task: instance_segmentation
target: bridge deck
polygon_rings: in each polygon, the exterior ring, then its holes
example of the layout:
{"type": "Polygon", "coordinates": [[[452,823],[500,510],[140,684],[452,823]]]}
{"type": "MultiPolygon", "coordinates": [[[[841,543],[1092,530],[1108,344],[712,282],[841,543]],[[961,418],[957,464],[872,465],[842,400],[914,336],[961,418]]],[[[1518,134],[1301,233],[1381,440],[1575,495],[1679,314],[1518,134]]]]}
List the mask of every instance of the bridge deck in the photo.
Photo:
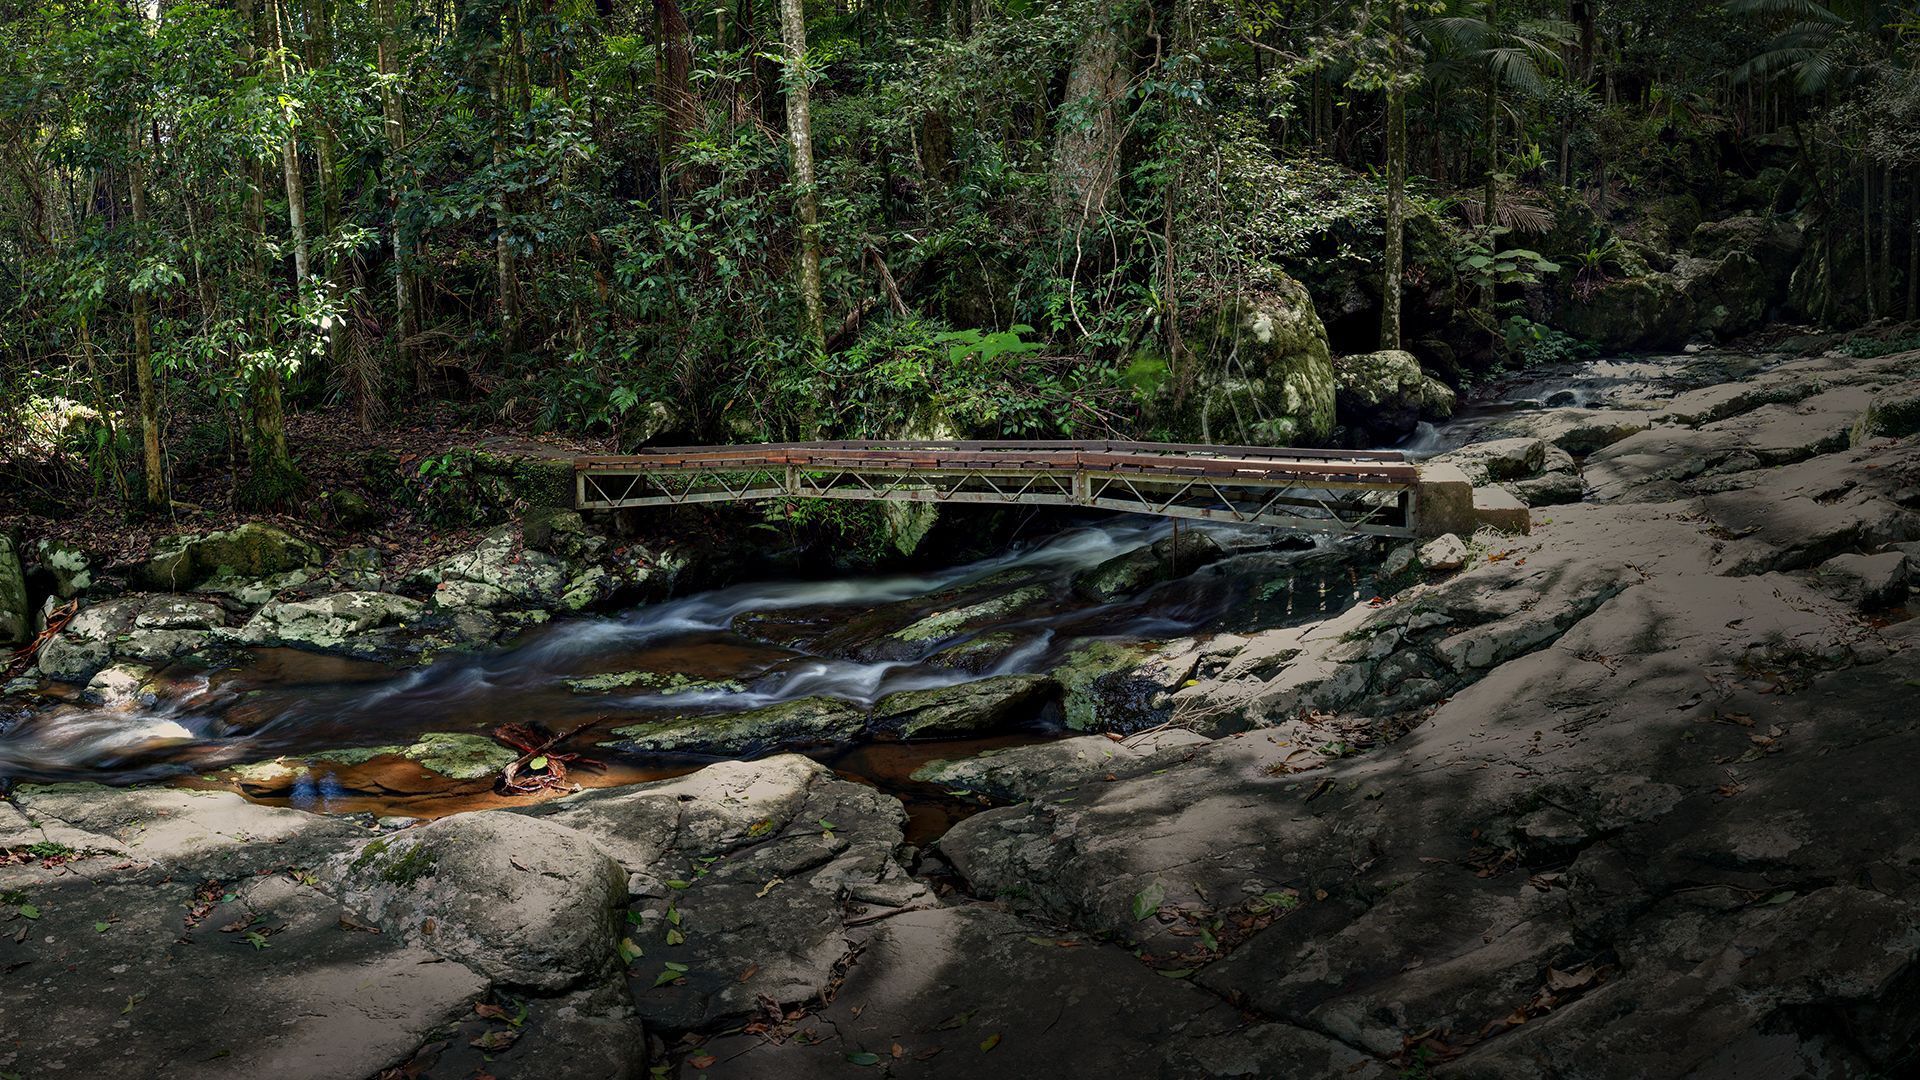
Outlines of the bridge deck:
{"type": "Polygon", "coordinates": [[[896,501],[1078,506],[1327,532],[1404,536],[1414,534],[1414,494],[1420,471],[1397,451],[1351,451],[1125,442],[987,441],[843,441],[649,449],[629,455],[578,458],[575,463],[577,504],[582,509],[664,506],[786,497],[896,501]]]}

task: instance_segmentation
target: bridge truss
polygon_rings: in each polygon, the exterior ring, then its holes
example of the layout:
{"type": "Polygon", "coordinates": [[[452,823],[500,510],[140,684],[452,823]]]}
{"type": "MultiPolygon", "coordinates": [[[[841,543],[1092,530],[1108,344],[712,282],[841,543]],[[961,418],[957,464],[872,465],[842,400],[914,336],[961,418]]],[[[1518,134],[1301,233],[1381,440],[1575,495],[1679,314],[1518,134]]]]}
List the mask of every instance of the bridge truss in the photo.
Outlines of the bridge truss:
{"type": "Polygon", "coordinates": [[[1131,442],[1014,442],[849,441],[650,449],[633,455],[579,458],[575,464],[577,506],[582,509],[657,507],[786,498],[815,498],[962,504],[1072,506],[1337,534],[1414,536],[1418,469],[1394,451],[1335,451],[1131,442]]]}

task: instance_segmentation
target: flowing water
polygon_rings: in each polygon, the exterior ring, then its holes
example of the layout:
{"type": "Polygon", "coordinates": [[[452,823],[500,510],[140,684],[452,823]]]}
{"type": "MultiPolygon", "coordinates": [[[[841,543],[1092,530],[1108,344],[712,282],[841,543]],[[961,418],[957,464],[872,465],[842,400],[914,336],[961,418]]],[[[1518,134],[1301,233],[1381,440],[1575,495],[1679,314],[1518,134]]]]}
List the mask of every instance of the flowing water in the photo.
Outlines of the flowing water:
{"type": "MultiPolygon", "coordinates": [[[[1074,575],[1169,535],[1171,524],[1153,519],[1114,519],[1060,533],[984,561],[932,572],[743,584],[600,617],[565,619],[531,631],[510,649],[440,660],[413,670],[286,649],[258,649],[242,667],[202,671],[184,663],[165,670],[155,700],[132,708],[102,709],[71,700],[33,708],[0,734],[0,775],[22,780],[170,781],[235,787],[257,799],[329,812],[427,817],[518,800],[493,793],[491,777],[454,782],[396,754],[342,755],[341,748],[403,745],[426,732],[487,733],[499,724],[536,722],[569,738],[560,748],[594,757],[605,769],[573,773],[587,785],[625,784],[683,773],[710,759],[625,754],[602,745],[611,729],[653,719],[744,710],[819,695],[867,704],[896,691],[941,687],[995,674],[1045,672],[1076,646],[1092,640],[1160,641],[1196,632],[1242,631],[1319,619],[1372,596],[1363,543],[1324,541],[1312,545],[1260,531],[1208,528],[1231,555],[1111,604],[1090,603],[1072,590],[1074,575]],[[1006,597],[1018,590],[1028,601],[966,626],[963,633],[905,642],[893,633],[918,619],[1006,597]],[[949,658],[991,634],[994,647],[983,663],[961,665],[949,658]],[[261,772],[231,768],[276,757],[304,767],[261,772]],[[577,683],[610,674],[616,686],[577,683]]],[[[925,761],[1058,736],[1058,710],[1039,710],[1021,730],[987,739],[927,742],[864,742],[815,754],[841,772],[908,796],[918,835],[932,835],[959,809],[907,779],[925,761]]]]}

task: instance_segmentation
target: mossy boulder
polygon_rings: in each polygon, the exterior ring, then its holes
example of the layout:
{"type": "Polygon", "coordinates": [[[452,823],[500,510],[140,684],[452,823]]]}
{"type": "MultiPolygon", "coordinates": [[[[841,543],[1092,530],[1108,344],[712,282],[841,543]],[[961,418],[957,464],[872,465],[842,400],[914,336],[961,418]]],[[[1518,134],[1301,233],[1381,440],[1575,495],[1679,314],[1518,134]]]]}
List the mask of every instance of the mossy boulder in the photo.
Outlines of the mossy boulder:
{"type": "Polygon", "coordinates": [[[967,682],[951,686],[900,692],[882,698],[873,708],[874,728],[904,739],[961,737],[991,733],[1032,718],[1059,690],[1057,682],[1043,675],[1005,675],[967,682]]]}
{"type": "Polygon", "coordinates": [[[88,551],[69,541],[47,538],[38,541],[31,546],[32,562],[45,580],[50,592],[59,599],[70,599],[91,587],[94,581],[91,557],[88,551]]]}
{"type": "Polygon", "coordinates": [[[24,569],[16,545],[10,537],[0,533],[0,645],[16,645],[28,641],[33,631],[31,613],[26,591],[24,569]]]}
{"type": "Polygon", "coordinates": [[[665,696],[702,692],[740,693],[744,690],[743,684],[732,680],[710,680],[691,677],[681,673],[668,673],[640,670],[631,670],[570,678],[564,681],[570,691],[577,694],[600,694],[623,690],[631,690],[665,696]]]}
{"type": "Polygon", "coordinates": [[[317,649],[331,649],[348,643],[351,639],[387,629],[405,626],[420,617],[424,609],[417,601],[385,592],[353,591],[326,595],[310,600],[267,603],[238,633],[239,639],[251,644],[279,644],[317,649]]]}
{"type": "Polygon", "coordinates": [[[1690,305],[1673,277],[1661,272],[1609,281],[1589,293],[1570,295],[1559,320],[1564,331],[1608,349],[1621,350],[1676,348],[1686,343],[1691,323],[1690,305]]]}
{"type": "Polygon", "coordinates": [[[1394,443],[1412,432],[1420,420],[1438,421],[1451,417],[1457,401],[1454,390],[1425,372],[1413,354],[1402,350],[1385,350],[1340,358],[1334,363],[1337,412],[1342,423],[1364,435],[1369,443],[1394,443]]]}
{"type": "Polygon", "coordinates": [[[190,590],[217,579],[239,581],[264,578],[319,566],[324,558],[321,549],[269,525],[251,522],[228,531],[201,535],[184,534],[167,537],[156,543],[152,556],[134,572],[134,582],[146,588],[169,591],[190,590]]]}
{"type": "Polygon", "coordinates": [[[1221,559],[1226,553],[1215,540],[1204,532],[1188,531],[1177,538],[1169,537],[1107,560],[1076,575],[1073,582],[1074,591],[1084,599],[1103,604],[1137,593],[1152,585],[1192,571],[1221,559]]]}
{"type": "Polygon", "coordinates": [[[1128,674],[1137,666],[1147,661],[1156,650],[1153,645],[1100,641],[1093,641],[1077,647],[1049,674],[1062,686],[1065,721],[1070,728],[1083,731],[1107,730],[1118,718],[1115,695],[1124,693],[1128,674]]]}
{"type": "Polygon", "coordinates": [[[1874,438],[1902,438],[1920,432],[1920,385],[1907,384],[1883,391],[1872,398],[1866,411],[1856,423],[1850,433],[1850,445],[1858,446],[1874,438]]]}
{"type": "Polygon", "coordinates": [[[62,631],[42,645],[37,662],[43,674],[52,679],[83,683],[112,661],[130,659],[157,666],[208,647],[224,624],[226,613],[217,603],[165,594],[125,597],[81,609],[62,631]]]}
{"type": "Polygon", "coordinates": [[[602,744],[631,752],[729,755],[746,754],[774,747],[802,747],[838,743],[856,737],[866,726],[867,711],[846,701],[824,697],[810,697],[745,711],[715,715],[685,716],[616,728],[612,733],[618,740],[602,744]]]}
{"type": "Polygon", "coordinates": [[[1193,367],[1190,379],[1168,378],[1158,391],[1165,426],[1191,439],[1218,444],[1290,445],[1325,441],[1335,427],[1335,380],[1326,332],[1308,293],[1299,282],[1276,272],[1271,283],[1260,291],[1220,298],[1184,336],[1193,367]]]}
{"type": "Polygon", "coordinates": [[[1045,599],[1048,592],[1043,586],[1029,585],[973,603],[927,615],[890,635],[893,640],[913,644],[932,643],[953,637],[984,624],[1010,616],[1045,599]]]}

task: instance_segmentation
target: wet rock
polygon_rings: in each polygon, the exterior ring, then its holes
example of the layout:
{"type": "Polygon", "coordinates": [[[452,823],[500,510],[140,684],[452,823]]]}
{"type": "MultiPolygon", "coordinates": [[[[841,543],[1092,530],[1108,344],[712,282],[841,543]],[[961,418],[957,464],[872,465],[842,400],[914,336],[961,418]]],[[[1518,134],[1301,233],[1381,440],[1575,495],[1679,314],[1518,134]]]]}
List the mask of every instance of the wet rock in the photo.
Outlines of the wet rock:
{"type": "Polygon", "coordinates": [[[991,733],[1033,718],[1059,692],[1059,685],[1046,676],[1006,675],[962,683],[954,686],[899,692],[880,699],[874,706],[872,724],[875,729],[904,739],[957,737],[991,733]]]}
{"type": "Polygon", "coordinates": [[[1829,559],[1817,568],[1817,574],[1823,583],[1839,595],[1868,611],[1892,606],[1904,599],[1907,593],[1911,564],[1908,556],[1897,550],[1875,555],[1844,554],[1829,559]]]}
{"type": "Polygon", "coordinates": [[[693,693],[741,693],[745,688],[740,683],[730,680],[710,680],[694,678],[681,673],[667,673],[645,670],[635,670],[604,673],[566,679],[565,684],[571,692],[579,694],[597,694],[623,690],[665,696],[693,693]]]}
{"type": "Polygon", "coordinates": [[[616,728],[611,732],[618,740],[605,744],[632,752],[662,753],[744,754],[771,747],[805,747],[836,743],[856,736],[866,725],[866,711],[847,702],[827,697],[810,697],[741,712],[679,717],[616,728]]]}
{"type": "Polygon", "coordinates": [[[152,557],[134,572],[135,583],[154,590],[194,590],[214,581],[245,581],[319,566],[324,558],[320,549],[271,526],[249,522],[229,531],[200,535],[182,534],[157,541],[152,557]]]}
{"type": "Polygon", "coordinates": [[[26,592],[24,571],[17,547],[9,536],[0,532],[0,646],[23,644],[31,638],[33,632],[32,613],[26,592]]]}
{"type": "Polygon", "coordinates": [[[375,631],[404,626],[421,616],[424,607],[416,601],[390,593],[354,591],[327,595],[311,600],[276,602],[265,605],[235,636],[250,644],[280,644],[330,650],[375,631]]]}
{"type": "Polygon", "coordinates": [[[1158,767],[1185,755],[1193,747],[1210,741],[1204,736],[1184,729],[1172,728],[1118,740],[1102,735],[1079,736],[1036,745],[992,750],[964,759],[932,761],[913,772],[912,779],[954,790],[977,793],[999,801],[1024,801],[1049,791],[1073,787],[1110,776],[1127,776],[1158,767]]]}
{"type": "Polygon", "coordinates": [[[981,674],[991,669],[1026,640],[1022,635],[1009,631],[990,631],[961,641],[940,650],[926,659],[927,664],[981,674]]]}
{"type": "Polygon", "coordinates": [[[1456,571],[1464,567],[1469,554],[1465,543],[1456,535],[1449,533],[1428,542],[1418,550],[1418,563],[1427,570],[1442,573],[1456,571]]]}
{"type": "Polygon", "coordinates": [[[1115,729],[1121,721],[1128,694],[1127,675],[1152,654],[1152,646],[1095,641],[1074,648],[1050,674],[1064,688],[1063,705],[1067,725],[1077,730],[1092,731],[1115,729]]]}
{"type": "Polygon", "coordinates": [[[131,596],[83,608],[62,631],[42,645],[37,662],[41,672],[51,679],[82,683],[115,659],[129,659],[155,666],[198,651],[215,641],[215,630],[224,626],[226,612],[216,603],[166,595],[131,596]]]}
{"type": "Polygon", "coordinates": [[[1444,420],[1453,414],[1456,394],[1450,387],[1424,372],[1414,355],[1399,349],[1342,357],[1334,362],[1337,410],[1342,422],[1365,432],[1371,444],[1391,444],[1411,433],[1420,420],[1444,420]]]}
{"type": "Polygon", "coordinates": [[[1151,585],[1217,562],[1227,554],[1218,541],[1201,530],[1186,530],[1178,537],[1169,537],[1112,558],[1076,575],[1073,584],[1075,592],[1087,600],[1104,604],[1139,592],[1151,585]]]}
{"type": "Polygon", "coordinates": [[[894,641],[911,644],[931,643],[953,637],[989,621],[1006,617],[1038,603],[1046,598],[1047,591],[1039,585],[1029,585],[973,603],[928,615],[889,635],[894,641]]]}
{"type": "Polygon", "coordinates": [[[471,967],[504,987],[552,993],[611,978],[620,968],[615,950],[618,909],[626,899],[626,872],[586,836],[548,821],[505,812],[482,812],[460,815],[370,841],[330,862],[322,874],[345,902],[397,935],[471,967]]]}
{"type": "Polygon", "coordinates": [[[87,701],[109,708],[128,706],[142,702],[151,703],[155,696],[145,688],[153,672],[149,666],[128,662],[121,662],[109,665],[93,675],[85,687],[84,696],[87,701]]]}
{"type": "Polygon", "coordinates": [[[385,560],[377,548],[363,546],[340,549],[327,566],[327,574],[336,587],[347,591],[374,592],[383,591],[382,569],[385,560]]]}

